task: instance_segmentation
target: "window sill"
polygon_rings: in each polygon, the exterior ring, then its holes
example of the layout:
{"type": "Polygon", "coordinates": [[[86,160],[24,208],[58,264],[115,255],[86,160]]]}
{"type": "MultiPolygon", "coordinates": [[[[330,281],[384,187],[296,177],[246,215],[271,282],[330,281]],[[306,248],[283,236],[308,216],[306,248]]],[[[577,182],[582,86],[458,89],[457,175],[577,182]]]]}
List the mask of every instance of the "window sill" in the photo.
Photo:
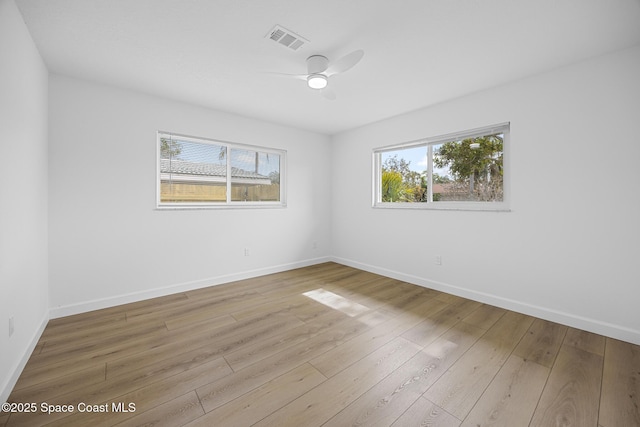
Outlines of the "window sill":
{"type": "Polygon", "coordinates": [[[279,203],[267,204],[263,203],[259,204],[253,203],[245,203],[240,202],[232,204],[222,204],[218,205],[208,204],[178,204],[180,205],[165,204],[156,206],[155,210],[161,211],[170,210],[208,210],[243,209],[282,209],[288,206],[285,204],[279,203]]]}
{"type": "Polygon", "coordinates": [[[463,202],[435,202],[431,203],[377,203],[372,206],[375,209],[389,209],[412,210],[423,210],[446,211],[471,211],[494,212],[511,212],[511,210],[507,204],[503,203],[485,203],[473,202],[469,203],[463,202]]]}

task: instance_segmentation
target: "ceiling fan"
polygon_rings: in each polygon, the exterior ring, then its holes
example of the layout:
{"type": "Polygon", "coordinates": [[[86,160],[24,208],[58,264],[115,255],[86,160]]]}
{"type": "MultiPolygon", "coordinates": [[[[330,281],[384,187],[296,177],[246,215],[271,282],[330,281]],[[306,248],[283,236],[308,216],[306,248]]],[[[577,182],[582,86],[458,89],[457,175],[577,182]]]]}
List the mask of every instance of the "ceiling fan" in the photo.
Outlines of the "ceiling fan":
{"type": "Polygon", "coordinates": [[[354,67],[362,58],[364,54],[364,50],[356,50],[344,56],[332,63],[329,62],[328,58],[322,55],[313,55],[307,58],[307,74],[292,74],[274,73],[299,79],[306,80],[308,87],[312,89],[317,90],[326,98],[332,100],[336,98],[335,93],[328,88],[329,78],[331,76],[345,72],[354,67]]]}

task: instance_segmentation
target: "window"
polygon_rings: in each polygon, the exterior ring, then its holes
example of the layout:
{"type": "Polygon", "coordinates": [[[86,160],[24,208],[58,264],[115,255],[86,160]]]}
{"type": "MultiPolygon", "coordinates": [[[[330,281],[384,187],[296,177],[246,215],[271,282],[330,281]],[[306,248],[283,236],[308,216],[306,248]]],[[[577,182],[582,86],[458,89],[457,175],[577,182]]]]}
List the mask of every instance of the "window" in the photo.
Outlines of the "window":
{"type": "Polygon", "coordinates": [[[374,150],[374,207],[488,210],[507,210],[509,184],[505,156],[508,152],[509,136],[509,123],[478,129],[381,148],[374,150]]]}
{"type": "Polygon", "coordinates": [[[286,207],[284,190],[286,151],[189,137],[162,132],[158,132],[158,183],[157,198],[159,207],[286,207]]]}

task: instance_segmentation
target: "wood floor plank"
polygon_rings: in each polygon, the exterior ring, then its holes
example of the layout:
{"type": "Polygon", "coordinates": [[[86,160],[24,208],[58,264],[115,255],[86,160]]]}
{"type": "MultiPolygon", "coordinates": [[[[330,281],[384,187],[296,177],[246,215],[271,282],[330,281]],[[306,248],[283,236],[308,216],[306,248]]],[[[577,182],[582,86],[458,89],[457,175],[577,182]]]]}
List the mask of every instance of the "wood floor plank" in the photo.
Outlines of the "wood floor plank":
{"type": "Polygon", "coordinates": [[[514,351],[514,354],[528,360],[550,368],[553,364],[566,333],[567,327],[556,323],[538,319],[536,319],[514,351]]]}
{"type": "Polygon", "coordinates": [[[42,337],[45,340],[49,338],[51,334],[55,336],[62,336],[75,331],[91,329],[98,331],[103,330],[111,325],[116,325],[122,322],[126,322],[126,314],[128,310],[152,307],[157,307],[171,306],[172,304],[183,303],[187,301],[187,296],[183,293],[178,293],[160,297],[154,298],[107,308],[60,318],[53,319],[49,321],[42,337]]]}
{"type": "Polygon", "coordinates": [[[282,281],[277,287],[273,287],[269,289],[261,289],[260,292],[263,296],[273,300],[297,294],[301,294],[308,291],[320,288],[325,284],[324,280],[318,280],[317,278],[300,280],[300,278],[296,279],[282,281]]]}
{"type": "Polygon", "coordinates": [[[257,362],[282,351],[290,347],[303,342],[337,325],[341,322],[345,321],[348,317],[342,313],[332,310],[312,322],[285,331],[271,339],[264,339],[243,347],[224,356],[227,361],[234,371],[238,371],[257,362]]]}
{"type": "Polygon", "coordinates": [[[410,289],[403,291],[399,287],[400,294],[394,297],[392,297],[383,302],[384,303],[378,307],[386,311],[400,315],[404,314],[421,305],[425,299],[431,299],[430,293],[424,288],[414,286],[413,289],[410,289]]]}
{"type": "Polygon", "coordinates": [[[255,342],[278,334],[284,331],[303,325],[304,323],[289,315],[277,315],[273,316],[266,316],[241,322],[236,322],[199,334],[179,334],[172,340],[141,352],[132,352],[112,361],[107,361],[107,377],[122,375],[126,372],[136,372],[143,368],[151,356],[155,360],[160,360],[174,354],[201,349],[205,350],[206,356],[221,356],[255,342]]]}
{"type": "Polygon", "coordinates": [[[357,299],[359,303],[373,309],[386,309],[386,310],[397,314],[401,312],[401,309],[396,307],[399,304],[405,303],[411,300],[411,297],[419,294],[423,291],[419,289],[410,290],[411,295],[407,295],[407,289],[401,281],[390,279],[380,282],[386,285],[382,287],[373,288],[364,295],[357,299]]]}
{"type": "Polygon", "coordinates": [[[539,398],[545,385],[550,369],[532,361],[528,361],[516,356],[512,355],[507,361],[477,402],[462,424],[462,427],[493,426],[527,426],[531,419],[539,398]]]}
{"type": "MultiPolygon", "coordinates": [[[[222,357],[208,361],[191,360],[179,365],[177,364],[152,376],[142,375],[135,377],[124,376],[116,379],[110,380],[62,395],[57,396],[48,402],[53,405],[70,404],[76,406],[80,403],[98,404],[115,402],[134,403],[137,411],[144,412],[176,397],[194,390],[197,386],[216,380],[230,374],[231,370],[222,357]]],[[[119,421],[135,416],[135,413],[82,413],[75,410],[73,414],[56,412],[52,413],[21,414],[17,417],[11,417],[9,425],[26,426],[50,425],[54,426],[94,426],[99,425],[110,426],[119,421]]]]}
{"type": "Polygon", "coordinates": [[[344,408],[416,354],[421,349],[412,342],[399,337],[367,356],[349,369],[345,370],[324,382],[254,425],[257,426],[279,426],[291,425],[320,426],[338,412],[344,408]]]}
{"type": "Polygon", "coordinates": [[[116,372],[127,370],[131,371],[131,367],[152,357],[156,360],[169,356],[174,352],[185,352],[202,346],[203,342],[208,343],[213,342],[218,343],[221,355],[226,351],[232,351],[256,339],[275,334],[283,330],[304,324],[296,318],[285,315],[276,314],[250,319],[244,322],[238,322],[210,330],[209,326],[205,324],[191,327],[189,335],[180,330],[154,336],[142,337],[137,340],[131,340],[108,347],[80,351],[67,354],[60,353],[47,357],[31,357],[29,370],[23,374],[26,384],[38,383],[42,379],[56,373],[61,375],[72,369],[86,369],[92,367],[97,363],[105,362],[114,362],[108,363],[107,377],[116,372]],[[114,363],[119,359],[122,363],[114,363]]]}
{"type": "Polygon", "coordinates": [[[232,373],[222,358],[218,358],[156,381],[114,397],[110,397],[100,402],[102,404],[122,403],[126,408],[131,403],[135,404],[135,411],[122,412],[111,411],[107,413],[75,413],[71,416],[58,419],[48,427],[83,427],[87,426],[98,427],[108,427],[133,417],[139,414],[157,407],[178,397],[193,391],[198,387],[221,378],[232,373]]]}
{"type": "Polygon", "coordinates": [[[198,394],[206,413],[276,378],[292,369],[358,335],[368,329],[367,325],[354,319],[348,318],[343,322],[318,335],[264,359],[220,380],[197,389],[198,394]]]}
{"type": "Polygon", "coordinates": [[[333,281],[325,284],[325,288],[331,290],[340,290],[345,297],[358,302],[364,305],[377,308],[382,302],[375,298],[378,294],[385,292],[386,290],[393,289],[389,284],[391,279],[376,275],[368,274],[363,276],[361,275],[355,278],[346,280],[333,281]]]}
{"type": "Polygon", "coordinates": [[[392,424],[392,427],[441,427],[459,427],[462,422],[422,396],[400,417],[392,424]]]}
{"type": "Polygon", "coordinates": [[[402,334],[403,337],[412,341],[421,346],[425,346],[432,342],[463,318],[467,316],[482,305],[480,303],[468,300],[449,305],[443,309],[435,311],[418,324],[402,334]]]}
{"type": "Polygon", "coordinates": [[[384,277],[379,278],[349,288],[344,291],[336,284],[328,284],[327,289],[339,289],[347,297],[359,303],[372,309],[379,309],[384,306],[387,301],[400,296],[405,292],[404,288],[396,287],[398,281],[384,277]]]}
{"type": "Polygon", "coordinates": [[[334,426],[339,427],[348,425],[389,426],[417,401],[421,396],[467,349],[473,345],[485,331],[472,325],[460,322],[432,344],[425,348],[383,380],[365,393],[326,423],[324,427],[334,426]]]}
{"type": "Polygon", "coordinates": [[[591,427],[597,427],[603,360],[602,356],[579,349],[570,345],[562,345],[529,427],[540,427],[553,425],[591,427]]]}
{"type": "Polygon", "coordinates": [[[601,427],[632,426],[640,426],[640,347],[608,337],[606,343],[601,398],[600,402],[599,423],[601,427]]]}
{"type": "Polygon", "coordinates": [[[265,298],[264,303],[253,307],[243,307],[233,312],[233,317],[239,321],[265,313],[280,312],[288,313],[294,315],[300,315],[301,320],[307,320],[321,314],[332,311],[330,308],[317,303],[301,294],[297,294],[292,296],[285,296],[278,299],[265,298]]]}
{"type": "Polygon", "coordinates": [[[94,367],[88,369],[71,371],[66,375],[61,376],[24,388],[15,387],[10,397],[11,401],[16,402],[46,402],[58,395],[68,393],[106,380],[106,364],[102,363],[94,367]]]}
{"type": "Polygon", "coordinates": [[[199,313],[213,317],[231,313],[240,307],[244,307],[261,304],[265,299],[261,294],[256,291],[246,291],[239,293],[226,295],[223,297],[212,296],[208,298],[196,300],[188,299],[178,302],[166,307],[146,307],[143,309],[132,310],[127,312],[127,323],[133,324],[152,321],[156,319],[162,319],[166,321],[172,320],[176,321],[186,316],[187,318],[195,313],[199,313]]]}
{"type": "Polygon", "coordinates": [[[159,359],[138,357],[135,359],[135,363],[130,363],[113,367],[107,364],[107,379],[110,381],[116,381],[127,378],[131,379],[156,377],[159,373],[163,373],[185,365],[195,365],[206,362],[211,360],[222,359],[219,345],[210,343],[193,350],[176,354],[172,353],[159,359]],[[127,369],[117,369],[125,365],[127,369]]]}
{"type": "Polygon", "coordinates": [[[369,311],[370,308],[344,297],[338,293],[327,290],[323,288],[319,288],[310,291],[304,292],[303,295],[325,306],[342,312],[352,317],[356,317],[369,311]]]}
{"type": "Polygon", "coordinates": [[[90,315],[87,313],[57,319],[53,319],[48,322],[47,326],[40,337],[40,341],[44,342],[48,340],[53,340],[62,339],[73,336],[80,336],[85,335],[89,330],[93,333],[102,333],[125,327],[126,327],[126,313],[116,313],[109,315],[100,314],[100,311],[95,311],[90,315]],[[62,319],[67,320],[67,323],[61,324],[56,324],[55,322],[62,319]]]}
{"type": "Polygon", "coordinates": [[[184,425],[197,418],[205,414],[195,391],[192,391],[163,404],[115,425],[120,427],[135,426],[173,427],[177,425],[184,425]]]}
{"type": "Polygon", "coordinates": [[[189,315],[178,318],[168,319],[163,322],[168,330],[171,331],[182,328],[192,328],[195,324],[199,326],[205,324],[210,328],[215,328],[237,322],[237,319],[229,314],[220,315],[219,313],[212,314],[208,313],[197,312],[189,315]]]}
{"type": "MultiPolygon", "coordinates": [[[[371,329],[338,347],[335,348],[311,360],[310,363],[326,376],[331,377],[338,373],[382,346],[403,333],[417,323],[419,323],[422,317],[410,315],[406,316],[401,315],[390,319],[390,320],[371,329]]],[[[420,305],[424,313],[441,311],[449,305],[434,299],[425,301],[420,305]]]]}
{"type": "Polygon", "coordinates": [[[465,418],[484,391],[532,323],[534,319],[528,316],[508,311],[504,316],[471,347],[425,394],[424,396],[461,420],[465,418]]]}
{"type": "Polygon", "coordinates": [[[334,348],[311,360],[310,363],[317,369],[327,377],[331,377],[345,369],[348,369],[351,365],[394,339],[398,336],[396,330],[403,327],[402,323],[394,319],[387,322],[363,333],[344,344],[334,348]]]}
{"type": "Polygon", "coordinates": [[[444,302],[451,304],[456,304],[460,303],[466,299],[455,295],[454,295],[446,293],[442,293],[437,296],[437,298],[444,302]]]}
{"type": "Polygon", "coordinates": [[[213,298],[224,296],[224,295],[235,294],[249,290],[259,292],[262,287],[271,285],[276,286],[279,281],[277,273],[276,275],[267,275],[243,280],[224,283],[205,287],[191,290],[184,292],[185,296],[190,300],[196,301],[197,300],[213,298]]]}
{"type": "Polygon", "coordinates": [[[129,341],[136,341],[157,335],[163,335],[168,331],[162,322],[151,323],[151,324],[127,325],[119,330],[117,334],[99,334],[89,333],[85,336],[73,337],[62,340],[49,340],[41,353],[34,358],[34,360],[45,359],[51,359],[56,355],[63,355],[62,359],[71,352],[75,353],[80,352],[93,353],[101,351],[106,348],[116,345],[120,346],[129,341]]]}
{"type": "Polygon", "coordinates": [[[469,314],[469,315],[462,319],[464,322],[469,323],[477,327],[487,330],[505,314],[508,310],[486,304],[482,304],[480,307],[469,314]]]}
{"type": "Polygon", "coordinates": [[[366,314],[362,316],[357,317],[357,320],[371,327],[375,327],[383,323],[390,321],[394,317],[381,310],[376,310],[366,314]]]}
{"type": "Polygon", "coordinates": [[[567,331],[565,339],[563,343],[598,355],[603,356],[605,347],[605,337],[590,332],[569,327],[567,331]]]}
{"type": "Polygon", "coordinates": [[[259,421],[326,380],[324,376],[309,364],[303,364],[242,396],[208,413],[188,424],[188,427],[194,427],[198,426],[207,427],[215,425],[226,426],[249,426],[259,421]]]}
{"type": "Polygon", "coordinates": [[[64,367],[69,368],[77,367],[83,369],[89,366],[78,366],[77,360],[82,359],[92,366],[98,362],[104,362],[111,359],[137,353],[172,342],[172,337],[160,328],[154,330],[159,333],[146,335],[129,335],[126,340],[119,341],[115,339],[102,344],[95,342],[88,344],[79,343],[79,348],[67,348],[62,351],[58,351],[36,355],[30,359],[31,366],[30,375],[64,367]]]}

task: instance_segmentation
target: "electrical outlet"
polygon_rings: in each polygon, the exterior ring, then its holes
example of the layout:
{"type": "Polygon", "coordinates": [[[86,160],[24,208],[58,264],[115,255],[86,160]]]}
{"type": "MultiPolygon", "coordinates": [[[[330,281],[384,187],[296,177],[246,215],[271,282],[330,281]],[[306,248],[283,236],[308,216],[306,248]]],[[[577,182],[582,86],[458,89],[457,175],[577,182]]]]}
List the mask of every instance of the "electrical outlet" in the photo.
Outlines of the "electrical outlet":
{"type": "Polygon", "coordinates": [[[247,257],[250,255],[249,249],[247,248],[245,248],[244,251],[244,256],[247,257]]]}
{"type": "Polygon", "coordinates": [[[14,321],[14,317],[9,317],[9,336],[10,338],[13,334],[15,329],[14,321]]]}
{"type": "Polygon", "coordinates": [[[318,244],[315,240],[312,245],[312,247],[314,250],[318,248],[318,244]]]}
{"type": "Polygon", "coordinates": [[[435,265],[442,265],[442,256],[438,255],[436,255],[435,258],[435,265]]]}

